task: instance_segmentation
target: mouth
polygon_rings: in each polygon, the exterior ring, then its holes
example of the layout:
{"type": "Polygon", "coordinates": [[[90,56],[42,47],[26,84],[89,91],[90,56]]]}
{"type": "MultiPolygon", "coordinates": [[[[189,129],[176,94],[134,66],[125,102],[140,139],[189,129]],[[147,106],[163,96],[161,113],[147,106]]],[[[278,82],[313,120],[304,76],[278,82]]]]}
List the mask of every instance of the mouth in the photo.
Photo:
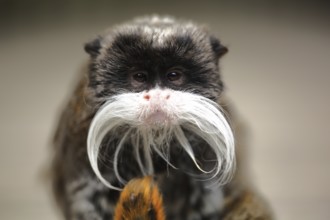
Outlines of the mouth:
{"type": "Polygon", "coordinates": [[[149,121],[155,123],[162,123],[166,121],[167,120],[168,120],[167,114],[165,112],[158,110],[157,111],[151,114],[147,119],[147,121],[149,121]]]}
{"type": "Polygon", "coordinates": [[[155,126],[162,126],[172,124],[170,123],[174,120],[173,119],[166,111],[158,109],[151,113],[145,116],[142,120],[145,124],[155,126]]]}

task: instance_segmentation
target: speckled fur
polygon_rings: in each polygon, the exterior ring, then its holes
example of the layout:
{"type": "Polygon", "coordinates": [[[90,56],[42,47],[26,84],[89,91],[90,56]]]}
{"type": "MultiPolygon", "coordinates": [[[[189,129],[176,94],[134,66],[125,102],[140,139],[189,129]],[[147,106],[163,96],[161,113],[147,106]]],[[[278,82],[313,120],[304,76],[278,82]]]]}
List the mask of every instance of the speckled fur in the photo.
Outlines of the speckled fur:
{"type": "MultiPolygon", "coordinates": [[[[132,22],[115,27],[102,34],[85,46],[85,50],[90,54],[91,58],[86,71],[81,74],[79,82],[60,118],[54,142],[53,178],[53,188],[58,204],[67,220],[109,220],[113,219],[114,209],[120,192],[106,188],[97,178],[91,169],[86,152],[86,141],[89,126],[93,117],[100,106],[109,97],[120,93],[131,92],[138,92],[150,89],[156,85],[173,89],[187,91],[204,96],[217,102],[228,110],[228,104],[224,102],[223,85],[220,77],[218,64],[219,58],[228,51],[206,28],[187,22],[178,21],[167,17],[163,18],[155,16],[138,19],[132,22]],[[164,82],[160,73],[174,65],[181,65],[186,71],[186,82],[180,87],[164,82]],[[128,79],[131,71],[136,69],[143,68],[153,73],[153,78],[144,85],[139,87],[133,86],[128,79]]],[[[213,219],[234,220],[253,219],[266,220],[271,218],[265,204],[259,197],[243,184],[244,179],[239,171],[232,182],[224,186],[211,189],[207,187],[208,181],[200,181],[168,166],[164,161],[154,158],[158,183],[164,198],[164,203],[167,219],[174,220],[208,220],[213,219]]],[[[112,169],[106,162],[111,160],[112,156],[111,143],[107,143],[109,147],[102,154],[100,163],[103,174],[112,182],[116,182],[112,169]]],[[[132,159],[131,152],[127,152],[126,161],[121,165],[122,173],[126,173],[126,178],[130,179],[141,175],[137,169],[136,162],[132,159]]],[[[174,146],[171,157],[179,168],[189,170],[192,165],[188,162],[187,156],[174,146]]],[[[202,150],[205,143],[192,136],[189,138],[194,141],[194,147],[202,150]]],[[[236,120],[227,112],[234,126],[236,120]]]]}

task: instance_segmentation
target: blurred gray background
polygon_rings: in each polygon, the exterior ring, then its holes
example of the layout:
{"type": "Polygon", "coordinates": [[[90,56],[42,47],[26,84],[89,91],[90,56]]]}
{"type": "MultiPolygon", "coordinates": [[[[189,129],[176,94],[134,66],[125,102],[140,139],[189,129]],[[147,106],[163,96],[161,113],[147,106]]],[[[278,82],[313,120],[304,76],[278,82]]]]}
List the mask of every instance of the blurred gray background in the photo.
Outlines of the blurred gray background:
{"type": "Polygon", "coordinates": [[[59,219],[48,193],[45,171],[50,157],[49,144],[59,112],[73,87],[81,65],[88,57],[83,50],[83,43],[110,26],[144,14],[167,14],[209,25],[212,30],[231,51],[222,60],[223,77],[227,87],[227,92],[249,130],[249,163],[252,173],[251,178],[257,188],[269,201],[277,218],[281,220],[306,220],[310,219],[325,220],[330,219],[330,148],[329,140],[330,108],[330,29],[329,4],[325,1],[274,1],[264,0],[242,1],[114,1],[43,0],[15,1],[0,1],[0,186],[0,220],[59,219]]]}

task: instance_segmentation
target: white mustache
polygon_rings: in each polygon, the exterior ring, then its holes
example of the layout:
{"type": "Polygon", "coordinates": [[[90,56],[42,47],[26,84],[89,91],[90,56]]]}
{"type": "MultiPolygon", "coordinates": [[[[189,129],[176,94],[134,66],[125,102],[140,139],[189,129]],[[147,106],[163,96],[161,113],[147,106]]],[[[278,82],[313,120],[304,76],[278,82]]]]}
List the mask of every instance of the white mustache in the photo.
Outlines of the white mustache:
{"type": "Polygon", "coordinates": [[[91,166],[98,178],[107,186],[112,189],[121,190],[119,187],[114,186],[103,177],[98,166],[98,158],[102,142],[107,134],[111,134],[124,125],[128,125],[129,129],[124,132],[117,146],[114,155],[113,168],[116,178],[122,183],[126,182],[120,175],[118,171],[118,160],[121,151],[124,144],[130,143],[133,148],[135,158],[143,175],[151,175],[154,171],[151,153],[154,151],[166,161],[169,165],[173,166],[169,160],[169,150],[171,141],[175,139],[189,156],[198,170],[205,174],[210,174],[209,179],[215,179],[217,184],[225,184],[231,179],[235,166],[235,159],[234,136],[229,124],[224,115],[222,108],[216,103],[202,96],[186,92],[167,90],[154,89],[149,91],[152,95],[151,99],[146,100],[146,92],[136,93],[127,93],[114,96],[109,99],[99,110],[96,114],[90,126],[87,141],[87,151],[91,166]],[[206,171],[201,168],[197,161],[192,147],[182,129],[184,129],[191,132],[206,142],[215,155],[216,161],[214,168],[210,171],[206,171]],[[144,162],[142,162],[140,154],[141,148],[144,155],[144,162]]]}

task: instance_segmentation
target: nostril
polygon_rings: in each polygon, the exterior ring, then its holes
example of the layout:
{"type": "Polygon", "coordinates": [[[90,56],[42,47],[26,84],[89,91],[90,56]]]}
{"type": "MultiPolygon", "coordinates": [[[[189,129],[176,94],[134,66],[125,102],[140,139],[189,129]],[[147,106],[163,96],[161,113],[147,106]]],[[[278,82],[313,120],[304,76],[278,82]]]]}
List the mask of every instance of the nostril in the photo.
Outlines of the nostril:
{"type": "Polygon", "coordinates": [[[166,101],[167,100],[170,98],[170,94],[167,94],[165,97],[166,101]]]}
{"type": "Polygon", "coordinates": [[[149,101],[150,99],[150,95],[148,94],[144,94],[143,97],[145,100],[149,101]]]}

